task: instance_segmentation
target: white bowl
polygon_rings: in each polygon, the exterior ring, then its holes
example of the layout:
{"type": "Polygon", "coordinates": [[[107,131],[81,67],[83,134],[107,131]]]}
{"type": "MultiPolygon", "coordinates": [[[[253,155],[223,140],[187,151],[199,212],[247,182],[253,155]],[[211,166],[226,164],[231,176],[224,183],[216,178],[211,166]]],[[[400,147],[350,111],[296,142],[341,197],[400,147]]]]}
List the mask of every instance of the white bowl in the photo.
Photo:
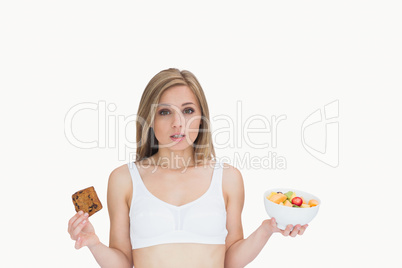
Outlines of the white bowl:
{"type": "Polygon", "coordinates": [[[319,208],[321,204],[321,200],[315,196],[306,192],[295,189],[285,188],[276,188],[268,190],[264,193],[264,202],[265,208],[267,213],[271,218],[274,217],[277,223],[278,228],[284,230],[288,224],[292,224],[294,226],[298,224],[303,225],[308,223],[315,217],[318,212],[319,208]],[[271,201],[266,198],[271,192],[280,192],[285,193],[289,191],[295,192],[298,197],[302,196],[308,204],[309,199],[316,199],[319,203],[317,206],[306,208],[289,207],[277,204],[271,201]]]}

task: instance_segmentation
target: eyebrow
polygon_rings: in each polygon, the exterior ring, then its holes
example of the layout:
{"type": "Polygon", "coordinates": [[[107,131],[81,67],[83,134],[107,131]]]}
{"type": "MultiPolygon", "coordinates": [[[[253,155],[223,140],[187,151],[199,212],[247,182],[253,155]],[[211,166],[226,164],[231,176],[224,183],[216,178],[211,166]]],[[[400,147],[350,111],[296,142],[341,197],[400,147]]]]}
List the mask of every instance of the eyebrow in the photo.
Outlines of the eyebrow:
{"type": "MultiPolygon", "coordinates": [[[[189,105],[187,104],[191,104],[196,105],[194,103],[190,102],[185,102],[187,103],[183,103],[182,106],[189,105]]],[[[162,103],[157,106],[171,106],[171,104],[168,104],[162,103]]]]}

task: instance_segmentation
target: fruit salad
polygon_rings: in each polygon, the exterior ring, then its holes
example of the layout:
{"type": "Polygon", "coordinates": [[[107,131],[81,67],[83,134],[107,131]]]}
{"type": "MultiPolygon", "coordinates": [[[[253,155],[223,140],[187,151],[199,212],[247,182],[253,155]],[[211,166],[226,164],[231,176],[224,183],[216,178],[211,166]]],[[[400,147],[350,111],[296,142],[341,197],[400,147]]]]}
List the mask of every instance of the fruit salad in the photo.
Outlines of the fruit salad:
{"type": "Polygon", "coordinates": [[[316,206],[319,204],[317,200],[313,199],[312,199],[307,202],[305,200],[302,196],[297,196],[295,192],[289,191],[285,193],[279,192],[271,192],[266,198],[271,201],[279,205],[281,205],[289,207],[304,208],[308,208],[316,206]]]}

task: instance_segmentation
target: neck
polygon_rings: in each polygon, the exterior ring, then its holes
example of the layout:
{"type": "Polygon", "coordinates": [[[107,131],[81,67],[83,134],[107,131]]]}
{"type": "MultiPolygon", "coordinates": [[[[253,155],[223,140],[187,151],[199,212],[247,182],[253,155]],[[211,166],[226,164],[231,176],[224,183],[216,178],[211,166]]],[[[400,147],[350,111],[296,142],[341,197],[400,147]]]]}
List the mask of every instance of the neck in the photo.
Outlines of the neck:
{"type": "Polygon", "coordinates": [[[193,150],[183,151],[160,150],[153,156],[152,157],[153,165],[162,166],[160,167],[171,169],[181,169],[193,166],[195,166],[195,163],[194,154],[193,150]]]}

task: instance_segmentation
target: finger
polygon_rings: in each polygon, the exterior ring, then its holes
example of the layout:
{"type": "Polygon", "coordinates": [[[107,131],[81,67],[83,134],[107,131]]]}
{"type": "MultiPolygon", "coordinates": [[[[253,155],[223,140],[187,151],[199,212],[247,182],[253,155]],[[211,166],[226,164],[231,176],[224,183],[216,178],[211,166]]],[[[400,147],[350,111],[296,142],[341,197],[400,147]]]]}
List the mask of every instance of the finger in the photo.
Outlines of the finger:
{"type": "Polygon", "coordinates": [[[77,250],[81,248],[82,246],[82,238],[80,237],[78,237],[75,244],[75,249],[77,249],[77,250]]]}
{"type": "Polygon", "coordinates": [[[288,236],[290,233],[293,227],[293,225],[289,224],[282,233],[284,236],[288,236]]]}
{"type": "Polygon", "coordinates": [[[72,228],[71,228],[73,223],[83,214],[84,214],[83,211],[80,211],[78,212],[69,220],[68,225],[68,232],[70,233],[72,228]]]}
{"type": "Polygon", "coordinates": [[[277,224],[275,218],[272,218],[271,221],[271,226],[275,228],[277,227],[277,224]]]}
{"type": "Polygon", "coordinates": [[[77,227],[77,225],[78,227],[80,223],[88,218],[88,213],[85,213],[82,215],[72,224],[71,228],[70,232],[71,230],[71,235],[72,239],[74,239],[72,235],[72,233],[77,227]]]}
{"type": "Polygon", "coordinates": [[[299,231],[299,235],[303,235],[303,234],[308,226],[307,224],[305,225],[303,225],[299,231]]]}
{"type": "Polygon", "coordinates": [[[293,229],[290,234],[291,237],[295,237],[298,233],[301,227],[300,223],[299,225],[298,223],[293,229]]]}
{"type": "Polygon", "coordinates": [[[83,211],[80,211],[78,212],[69,220],[68,225],[68,232],[72,231],[71,230],[71,228],[72,224],[76,221],[74,220],[78,220],[76,219],[83,214],[83,211]]]}
{"type": "Polygon", "coordinates": [[[71,228],[72,230],[76,228],[80,223],[81,222],[88,217],[88,213],[85,213],[83,214],[73,223],[71,228]]]}
{"type": "Polygon", "coordinates": [[[91,237],[85,234],[81,234],[77,239],[76,243],[75,244],[75,248],[78,249],[82,248],[83,247],[88,246],[89,242],[90,244],[91,237]]]}
{"type": "Polygon", "coordinates": [[[88,221],[88,219],[83,219],[85,220],[82,220],[78,226],[72,231],[72,235],[73,239],[77,237],[78,237],[78,236],[87,223],[88,221]]]}

